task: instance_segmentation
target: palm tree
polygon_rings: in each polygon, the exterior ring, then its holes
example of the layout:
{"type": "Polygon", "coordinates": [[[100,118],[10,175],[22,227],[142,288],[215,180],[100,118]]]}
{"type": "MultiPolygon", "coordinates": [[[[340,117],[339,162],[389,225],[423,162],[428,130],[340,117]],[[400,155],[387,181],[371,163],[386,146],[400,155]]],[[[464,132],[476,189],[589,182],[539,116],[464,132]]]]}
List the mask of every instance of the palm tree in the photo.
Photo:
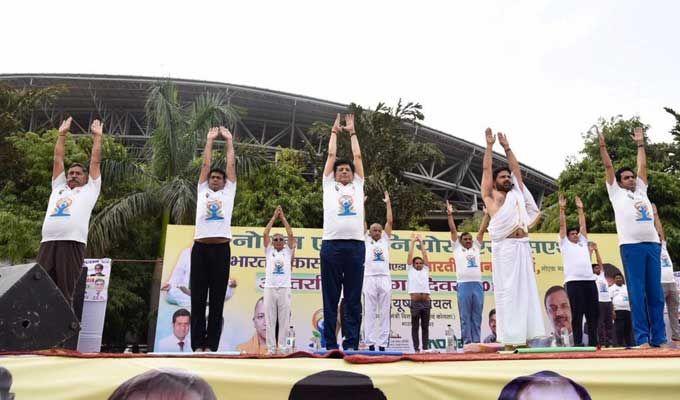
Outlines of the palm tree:
{"type": "MultiPolygon", "coordinates": [[[[138,180],[142,189],[108,205],[92,218],[88,241],[88,250],[94,254],[104,254],[113,244],[124,237],[130,224],[145,218],[161,216],[162,239],[158,251],[159,256],[163,253],[165,233],[169,223],[184,224],[192,223],[195,211],[197,179],[201,161],[196,151],[209,127],[219,125],[233,127],[242,112],[229,105],[223,93],[204,93],[189,105],[181,106],[177,87],[171,82],[165,81],[152,86],[146,104],[146,113],[148,120],[154,128],[146,150],[147,163],[123,162],[105,159],[102,166],[102,176],[111,181],[123,181],[138,180]]],[[[251,145],[241,147],[237,142],[237,167],[240,173],[245,172],[263,158],[261,149],[251,145]]],[[[216,164],[224,163],[224,157],[215,156],[216,164]]]]}

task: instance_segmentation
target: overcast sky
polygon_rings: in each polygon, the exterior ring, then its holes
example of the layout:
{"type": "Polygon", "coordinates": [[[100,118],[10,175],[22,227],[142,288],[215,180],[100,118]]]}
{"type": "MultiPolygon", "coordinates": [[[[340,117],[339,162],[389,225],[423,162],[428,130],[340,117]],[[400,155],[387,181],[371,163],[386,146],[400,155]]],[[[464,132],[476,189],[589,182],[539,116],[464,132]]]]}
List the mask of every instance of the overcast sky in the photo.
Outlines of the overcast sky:
{"type": "Polygon", "coordinates": [[[120,1],[25,1],[0,4],[2,49],[0,73],[87,73],[156,76],[217,81],[261,87],[346,103],[353,101],[371,107],[381,100],[393,105],[400,98],[423,103],[427,125],[482,145],[485,127],[506,132],[519,160],[557,178],[567,156],[576,154],[581,148],[581,134],[601,117],[638,115],[649,125],[651,141],[669,141],[673,118],[662,110],[665,105],[680,109],[680,1],[406,1],[272,1],[206,2],[197,0],[180,2],[120,1]]]}

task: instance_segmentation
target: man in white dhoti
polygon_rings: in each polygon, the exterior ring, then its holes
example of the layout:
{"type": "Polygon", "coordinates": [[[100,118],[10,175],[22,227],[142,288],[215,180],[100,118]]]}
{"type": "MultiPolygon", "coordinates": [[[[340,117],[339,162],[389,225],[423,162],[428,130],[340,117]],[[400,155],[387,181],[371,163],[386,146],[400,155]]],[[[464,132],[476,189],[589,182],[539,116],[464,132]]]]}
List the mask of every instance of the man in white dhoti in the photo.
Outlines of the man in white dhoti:
{"type": "Polygon", "coordinates": [[[494,286],[496,309],[498,341],[509,347],[526,346],[527,340],[545,335],[545,329],[537,287],[531,250],[529,243],[528,230],[538,219],[540,212],[531,194],[523,183],[519,164],[509,145],[506,136],[499,132],[498,139],[505,151],[510,166],[492,170],[493,145],[496,139],[490,128],[486,128],[486,149],[483,162],[482,197],[491,218],[488,229],[492,243],[492,274],[494,286]]]}

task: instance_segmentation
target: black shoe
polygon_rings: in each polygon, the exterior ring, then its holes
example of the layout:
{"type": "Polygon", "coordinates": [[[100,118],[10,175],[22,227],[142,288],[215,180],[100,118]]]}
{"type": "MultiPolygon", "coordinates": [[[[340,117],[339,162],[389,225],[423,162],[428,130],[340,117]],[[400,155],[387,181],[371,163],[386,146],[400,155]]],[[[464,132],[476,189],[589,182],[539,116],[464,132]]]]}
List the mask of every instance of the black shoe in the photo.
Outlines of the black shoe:
{"type": "Polygon", "coordinates": [[[368,348],[369,351],[375,351],[375,347],[374,345],[370,345],[368,348]]]}
{"type": "Polygon", "coordinates": [[[385,347],[381,346],[379,346],[379,351],[381,352],[385,352],[385,347]]]}

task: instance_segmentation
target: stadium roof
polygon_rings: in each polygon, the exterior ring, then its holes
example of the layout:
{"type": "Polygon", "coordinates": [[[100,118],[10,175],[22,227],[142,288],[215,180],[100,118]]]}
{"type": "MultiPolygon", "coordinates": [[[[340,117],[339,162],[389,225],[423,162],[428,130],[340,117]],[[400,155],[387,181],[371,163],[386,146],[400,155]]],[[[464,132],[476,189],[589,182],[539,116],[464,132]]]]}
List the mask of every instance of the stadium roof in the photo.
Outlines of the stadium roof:
{"type": "MultiPolygon", "coordinates": [[[[56,102],[34,113],[26,129],[56,126],[66,113],[74,117],[76,130],[86,133],[92,119],[96,116],[103,118],[108,132],[126,142],[145,141],[152,130],[145,118],[144,107],[149,87],[156,82],[170,79],[177,86],[181,100],[187,102],[207,91],[225,93],[232,105],[244,108],[247,112],[236,128],[236,134],[272,148],[281,147],[301,148],[308,139],[306,133],[313,123],[319,121],[333,122],[337,112],[344,112],[348,105],[306,96],[253,87],[217,82],[180,79],[130,76],[71,74],[0,74],[0,83],[13,87],[44,87],[62,84],[68,88],[68,92],[59,96],[56,102]]],[[[477,210],[481,207],[480,185],[484,147],[418,123],[411,131],[415,138],[436,144],[445,154],[445,162],[441,165],[419,165],[415,170],[403,172],[406,177],[421,183],[439,197],[453,201],[458,209],[477,210]]],[[[557,189],[555,179],[533,168],[522,165],[523,179],[540,204],[543,198],[557,189]]],[[[494,166],[507,164],[505,157],[494,153],[494,166]]]]}

